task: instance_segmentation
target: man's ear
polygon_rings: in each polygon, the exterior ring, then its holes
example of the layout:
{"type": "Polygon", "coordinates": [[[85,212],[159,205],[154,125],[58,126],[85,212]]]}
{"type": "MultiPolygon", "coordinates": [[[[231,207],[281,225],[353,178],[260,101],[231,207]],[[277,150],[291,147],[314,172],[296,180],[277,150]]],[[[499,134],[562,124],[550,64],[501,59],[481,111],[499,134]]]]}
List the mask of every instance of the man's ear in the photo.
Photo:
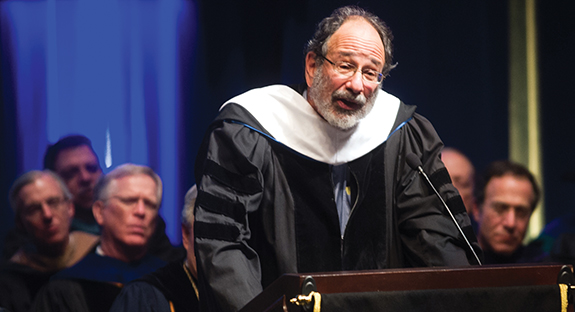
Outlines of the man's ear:
{"type": "Polygon", "coordinates": [[[477,203],[474,203],[472,206],[471,210],[473,217],[475,220],[475,221],[479,223],[480,221],[481,214],[479,206],[477,203]]]}
{"type": "Polygon", "coordinates": [[[318,65],[316,61],[316,54],[313,52],[308,52],[306,56],[305,63],[305,77],[308,88],[311,87],[318,65]]]}
{"type": "Polygon", "coordinates": [[[103,222],[102,208],[103,209],[104,209],[104,205],[103,201],[99,200],[98,200],[93,204],[92,209],[92,211],[95,219],[97,223],[101,226],[103,222]]]}
{"type": "Polygon", "coordinates": [[[72,200],[68,200],[67,205],[68,205],[67,210],[68,208],[68,213],[70,220],[74,219],[75,211],[74,205],[72,200]]]}
{"type": "Polygon", "coordinates": [[[187,251],[189,247],[189,238],[190,230],[183,224],[181,225],[182,239],[182,244],[187,251]]]}

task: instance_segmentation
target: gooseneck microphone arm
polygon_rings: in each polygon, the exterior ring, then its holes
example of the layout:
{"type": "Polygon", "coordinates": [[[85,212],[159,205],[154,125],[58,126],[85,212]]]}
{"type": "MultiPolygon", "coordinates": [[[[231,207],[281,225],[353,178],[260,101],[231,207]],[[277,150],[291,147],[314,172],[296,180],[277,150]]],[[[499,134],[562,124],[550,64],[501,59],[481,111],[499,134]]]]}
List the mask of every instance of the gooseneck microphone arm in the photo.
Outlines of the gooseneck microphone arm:
{"type": "Polygon", "coordinates": [[[451,210],[440,195],[439,193],[422,168],[422,164],[420,159],[413,153],[409,153],[406,157],[406,161],[409,166],[414,170],[418,171],[420,175],[424,177],[428,184],[435,193],[449,214],[451,218],[467,244],[470,250],[473,254],[478,264],[482,265],[481,261],[471,245],[468,239],[462,230],[455,218],[451,210]]]}

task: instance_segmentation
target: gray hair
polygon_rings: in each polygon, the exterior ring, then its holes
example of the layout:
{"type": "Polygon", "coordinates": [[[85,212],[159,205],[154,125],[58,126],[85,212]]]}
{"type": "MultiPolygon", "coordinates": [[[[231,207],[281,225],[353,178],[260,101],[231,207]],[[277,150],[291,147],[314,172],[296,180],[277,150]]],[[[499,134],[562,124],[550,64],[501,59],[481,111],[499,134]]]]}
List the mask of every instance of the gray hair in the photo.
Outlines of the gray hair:
{"type": "Polygon", "coordinates": [[[194,208],[198,192],[197,191],[197,186],[193,185],[187,192],[185,196],[185,201],[184,206],[182,212],[182,224],[189,228],[191,228],[194,218],[194,208]]]}
{"type": "Polygon", "coordinates": [[[16,179],[11,188],[9,194],[9,198],[11,206],[14,212],[18,215],[22,201],[19,196],[20,191],[26,186],[33,183],[38,179],[44,176],[49,176],[53,178],[57,183],[62,192],[65,200],[68,201],[72,199],[72,195],[61,178],[57,174],[50,170],[47,169],[42,171],[37,170],[33,170],[25,173],[16,179]]]}
{"type": "Polygon", "coordinates": [[[392,64],[393,50],[392,42],[393,38],[391,31],[383,21],[377,16],[360,7],[351,5],[342,7],[334,10],[330,16],[323,19],[318,25],[315,33],[311,40],[309,41],[305,50],[306,55],[310,52],[314,52],[316,56],[316,61],[319,65],[323,64],[323,58],[320,56],[325,56],[328,51],[327,43],[331,37],[341,26],[344,22],[350,18],[362,18],[371,24],[377,31],[382,41],[385,51],[385,63],[382,72],[385,78],[391,70],[397,66],[397,64],[392,64]]]}
{"type": "Polygon", "coordinates": [[[119,166],[105,175],[100,178],[95,187],[94,194],[95,200],[107,201],[109,194],[109,187],[112,181],[125,177],[130,176],[141,174],[147,175],[153,179],[156,185],[156,192],[158,203],[161,203],[162,195],[162,182],[160,178],[151,168],[146,166],[128,163],[119,166]]]}

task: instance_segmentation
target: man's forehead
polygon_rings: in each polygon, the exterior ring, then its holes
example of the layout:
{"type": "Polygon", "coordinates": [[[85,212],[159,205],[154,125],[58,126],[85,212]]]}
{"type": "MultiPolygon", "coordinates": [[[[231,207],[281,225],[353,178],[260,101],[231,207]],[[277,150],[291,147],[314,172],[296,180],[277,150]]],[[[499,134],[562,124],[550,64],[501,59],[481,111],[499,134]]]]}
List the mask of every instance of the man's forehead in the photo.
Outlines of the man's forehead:
{"type": "Polygon", "coordinates": [[[372,59],[372,61],[381,62],[385,60],[384,46],[378,31],[367,20],[357,17],[359,18],[348,18],[333,34],[328,40],[328,46],[330,50],[347,51],[343,53],[360,55],[358,54],[364,54],[372,59]]]}
{"type": "Polygon", "coordinates": [[[51,197],[58,196],[63,196],[63,193],[57,181],[52,177],[48,175],[42,175],[34,180],[34,181],[26,185],[20,190],[19,195],[21,201],[25,204],[31,203],[47,199],[51,197]]]}
{"type": "Polygon", "coordinates": [[[530,182],[527,178],[514,176],[510,174],[491,178],[488,182],[485,188],[486,197],[490,197],[494,200],[501,198],[507,199],[511,198],[517,200],[522,200],[527,202],[531,202],[535,196],[534,191],[530,182]]]}
{"type": "Polygon", "coordinates": [[[55,161],[55,165],[56,169],[61,169],[75,167],[80,166],[84,164],[89,163],[97,164],[97,158],[89,146],[82,145],[76,147],[68,148],[63,150],[58,153],[55,161]]]}
{"type": "Polygon", "coordinates": [[[156,199],[156,190],[157,188],[156,183],[150,176],[143,174],[136,174],[121,177],[113,179],[108,187],[110,196],[138,196],[144,194],[148,196],[153,196],[152,199],[156,199]]]}

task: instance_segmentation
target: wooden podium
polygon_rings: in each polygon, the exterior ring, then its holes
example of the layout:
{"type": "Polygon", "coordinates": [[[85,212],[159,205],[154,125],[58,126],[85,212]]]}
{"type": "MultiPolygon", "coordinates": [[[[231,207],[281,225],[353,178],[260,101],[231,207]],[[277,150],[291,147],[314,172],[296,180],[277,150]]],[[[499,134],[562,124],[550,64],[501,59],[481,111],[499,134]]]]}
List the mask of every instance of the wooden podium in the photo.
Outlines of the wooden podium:
{"type": "MultiPolygon", "coordinates": [[[[381,294],[392,297],[419,294],[424,302],[426,296],[434,296],[434,300],[440,297],[437,292],[449,294],[459,291],[483,291],[476,294],[465,294],[466,298],[474,299],[474,295],[489,300],[484,291],[493,289],[495,294],[499,296],[498,300],[515,297],[513,292],[507,294],[507,290],[522,292],[522,287],[541,286],[548,286],[560,290],[558,284],[566,284],[563,289],[569,289],[560,294],[554,295],[553,300],[562,298],[566,303],[566,298],[572,297],[570,290],[573,283],[573,275],[571,266],[555,265],[531,265],[491,266],[487,265],[461,268],[427,268],[393,269],[379,271],[362,271],[306,274],[287,274],[280,277],[243,308],[241,312],[278,311],[313,311],[313,303],[303,307],[290,302],[290,299],[295,298],[300,294],[306,295],[313,290],[323,295],[330,294],[367,294],[371,296],[381,294]]],[[[497,311],[497,307],[501,307],[500,303],[493,302],[495,310],[486,303],[485,309],[474,309],[481,311],[497,311]]],[[[531,299],[535,296],[543,296],[530,292],[527,298],[531,299]]],[[[573,311],[571,298],[569,304],[569,311],[573,311]]],[[[367,309],[354,309],[354,311],[367,311],[367,309]]],[[[432,311],[429,309],[417,309],[419,310],[432,311]]],[[[473,305],[473,300],[468,301],[473,305]]]]}

